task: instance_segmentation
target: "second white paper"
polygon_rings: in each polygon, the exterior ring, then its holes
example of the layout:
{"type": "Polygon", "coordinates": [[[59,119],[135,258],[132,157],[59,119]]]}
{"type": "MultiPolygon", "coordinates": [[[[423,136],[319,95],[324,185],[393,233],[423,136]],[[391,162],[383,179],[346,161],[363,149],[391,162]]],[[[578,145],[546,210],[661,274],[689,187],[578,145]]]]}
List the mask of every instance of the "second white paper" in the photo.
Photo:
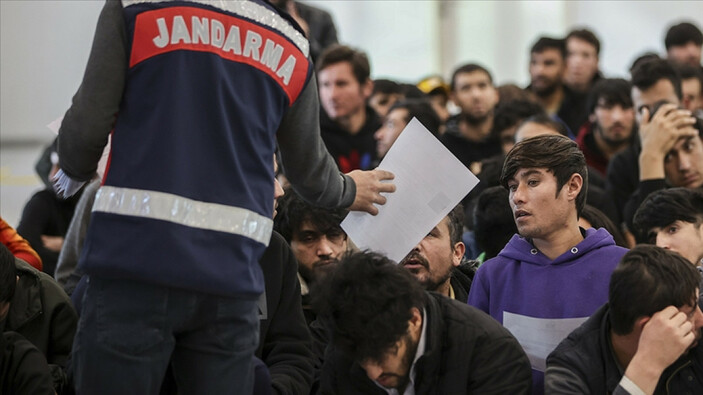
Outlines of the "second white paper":
{"type": "Polygon", "coordinates": [[[380,212],[375,216],[360,212],[351,212],[340,225],[356,245],[362,250],[367,249],[384,254],[396,262],[400,262],[425,235],[478,184],[479,180],[434,136],[415,118],[412,118],[377,168],[393,172],[396,178],[392,181],[396,186],[396,192],[385,195],[387,199],[386,205],[378,206],[380,212]]]}

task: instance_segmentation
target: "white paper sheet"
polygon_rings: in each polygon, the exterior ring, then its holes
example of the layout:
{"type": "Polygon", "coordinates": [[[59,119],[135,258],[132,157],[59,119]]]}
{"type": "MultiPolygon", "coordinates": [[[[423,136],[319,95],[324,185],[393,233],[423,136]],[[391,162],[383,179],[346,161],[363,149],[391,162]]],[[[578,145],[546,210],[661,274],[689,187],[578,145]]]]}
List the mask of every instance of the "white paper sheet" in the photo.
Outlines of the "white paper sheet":
{"type": "Polygon", "coordinates": [[[503,325],[512,333],[522,346],[528,357],[533,369],[544,372],[546,368],[546,358],[558,345],[561,341],[565,338],[575,329],[588,319],[588,317],[553,319],[536,318],[508,312],[503,312],[503,325]]]}
{"type": "Polygon", "coordinates": [[[414,117],[394,143],[377,168],[393,172],[395,177],[396,192],[387,194],[387,204],[379,206],[379,213],[375,216],[360,212],[351,212],[340,225],[360,249],[368,249],[384,254],[396,263],[403,259],[422,238],[448,214],[479,181],[454,155],[414,117]]]}
{"type": "Polygon", "coordinates": [[[59,130],[62,123],[63,117],[64,116],[61,116],[50,123],[46,125],[54,134],[58,135],[59,130]]]}

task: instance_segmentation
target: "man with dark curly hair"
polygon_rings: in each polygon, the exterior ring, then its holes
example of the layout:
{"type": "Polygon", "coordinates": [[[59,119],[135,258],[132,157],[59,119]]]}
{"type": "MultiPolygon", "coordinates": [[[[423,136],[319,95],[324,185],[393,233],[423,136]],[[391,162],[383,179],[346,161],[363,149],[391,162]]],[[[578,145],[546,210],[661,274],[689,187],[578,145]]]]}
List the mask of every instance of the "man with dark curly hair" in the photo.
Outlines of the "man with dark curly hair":
{"type": "Polygon", "coordinates": [[[311,298],[316,287],[332,267],[336,266],[341,258],[349,249],[349,245],[347,235],[340,225],[348,211],[341,209],[331,209],[314,206],[304,201],[292,188],[288,188],[278,202],[277,214],[274,220],[274,229],[281,234],[289,245],[298,263],[298,278],[301,287],[303,310],[308,324],[314,321],[316,315],[311,304],[311,298]]]}
{"type": "Polygon", "coordinates": [[[531,383],[529,362],[517,341],[508,331],[487,315],[474,308],[435,293],[427,293],[411,274],[382,255],[370,252],[361,252],[346,257],[332,273],[318,293],[318,306],[321,321],[326,324],[332,335],[332,343],[327,352],[321,375],[320,394],[401,394],[405,393],[428,394],[450,393],[511,394],[529,393],[531,383]]]}

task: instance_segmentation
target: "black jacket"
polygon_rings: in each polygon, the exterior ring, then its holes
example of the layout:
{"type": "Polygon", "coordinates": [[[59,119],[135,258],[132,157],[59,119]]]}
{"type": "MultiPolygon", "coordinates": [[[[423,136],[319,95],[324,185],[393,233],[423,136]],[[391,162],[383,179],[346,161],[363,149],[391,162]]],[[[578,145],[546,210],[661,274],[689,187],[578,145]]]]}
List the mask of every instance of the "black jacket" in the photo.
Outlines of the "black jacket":
{"type": "Polygon", "coordinates": [[[290,248],[280,234],[273,232],[269,245],[259,262],[264,273],[265,291],[259,302],[260,326],[260,343],[256,354],[268,367],[275,392],[279,394],[309,394],[312,383],[313,368],[312,341],[302,310],[300,287],[297,276],[297,263],[290,248]]]}
{"type": "Polygon", "coordinates": [[[3,331],[15,331],[23,336],[45,355],[54,381],[54,386],[60,391],[61,387],[67,383],[66,370],[77,326],[78,317],[69,298],[57,283],[45,273],[38,271],[22,260],[16,258],[16,266],[19,279],[4,326],[3,331]]]}
{"type": "MultiPolygon", "coordinates": [[[[518,342],[506,329],[486,314],[470,306],[437,294],[427,293],[425,300],[425,315],[423,325],[427,325],[425,353],[416,361],[415,394],[528,394],[531,388],[531,371],[528,359],[518,342]]],[[[328,349],[321,375],[320,394],[387,394],[371,380],[361,366],[332,345],[328,349]]]]}
{"type": "MultiPolygon", "coordinates": [[[[597,311],[583,324],[562,341],[547,359],[547,369],[545,375],[545,394],[627,394],[625,390],[617,385],[624,374],[616,364],[610,341],[609,307],[607,303],[597,311]]],[[[655,394],[703,394],[703,343],[699,343],[695,348],[686,353],[664,371],[655,390],[655,394]]]]}
{"type": "Polygon", "coordinates": [[[46,360],[39,350],[23,337],[15,332],[0,333],[0,394],[47,395],[54,395],[54,389],[46,360]]]}
{"type": "Polygon", "coordinates": [[[351,134],[328,116],[324,108],[320,108],[320,124],[321,136],[328,150],[343,173],[347,173],[356,169],[367,170],[371,169],[376,162],[376,141],[374,137],[375,132],[380,128],[381,122],[378,116],[371,107],[366,106],[366,121],[360,130],[356,134],[351,134]]]}
{"type": "Polygon", "coordinates": [[[48,188],[34,194],[24,207],[17,231],[23,237],[29,242],[42,259],[43,265],[43,271],[53,277],[59,255],[59,252],[45,248],[41,238],[41,235],[65,237],[78,202],[82,193],[82,190],[67,199],[59,198],[52,189],[48,188]]]}
{"type": "Polygon", "coordinates": [[[454,292],[454,299],[463,303],[467,302],[470,289],[473,278],[477,269],[478,262],[466,260],[464,259],[458,267],[453,268],[450,280],[450,284],[454,292]]]}
{"type": "Polygon", "coordinates": [[[439,138],[443,145],[460,161],[470,170],[472,163],[481,161],[501,153],[502,151],[499,140],[494,136],[490,135],[481,141],[471,141],[467,139],[461,134],[460,125],[463,119],[463,115],[459,114],[449,118],[446,123],[446,132],[439,138]]]}
{"type": "Polygon", "coordinates": [[[625,208],[631,196],[639,186],[639,155],[641,151],[641,147],[638,137],[632,145],[614,156],[609,162],[606,177],[606,190],[612,199],[619,216],[616,223],[617,225],[622,221],[628,222],[625,216],[625,208]]]}

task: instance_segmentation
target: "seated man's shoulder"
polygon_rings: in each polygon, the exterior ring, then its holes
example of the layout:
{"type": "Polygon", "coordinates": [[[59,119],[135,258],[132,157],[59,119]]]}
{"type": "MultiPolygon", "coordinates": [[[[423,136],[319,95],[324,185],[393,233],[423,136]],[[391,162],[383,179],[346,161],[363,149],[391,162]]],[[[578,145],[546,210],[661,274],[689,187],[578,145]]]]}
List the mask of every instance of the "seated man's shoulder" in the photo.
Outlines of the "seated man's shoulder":
{"type": "Polygon", "coordinates": [[[69,297],[61,287],[52,277],[45,273],[39,271],[32,267],[28,263],[16,258],[16,267],[20,278],[18,285],[28,291],[28,287],[34,290],[26,296],[32,298],[35,296],[40,297],[42,308],[45,312],[55,306],[66,306],[77,319],[77,315],[69,297]]]}
{"type": "Polygon", "coordinates": [[[488,336],[489,337],[500,337],[510,334],[505,328],[488,314],[478,309],[463,302],[448,298],[435,293],[431,293],[433,298],[439,306],[439,310],[444,328],[447,332],[459,331],[471,333],[476,337],[488,336]]]}

